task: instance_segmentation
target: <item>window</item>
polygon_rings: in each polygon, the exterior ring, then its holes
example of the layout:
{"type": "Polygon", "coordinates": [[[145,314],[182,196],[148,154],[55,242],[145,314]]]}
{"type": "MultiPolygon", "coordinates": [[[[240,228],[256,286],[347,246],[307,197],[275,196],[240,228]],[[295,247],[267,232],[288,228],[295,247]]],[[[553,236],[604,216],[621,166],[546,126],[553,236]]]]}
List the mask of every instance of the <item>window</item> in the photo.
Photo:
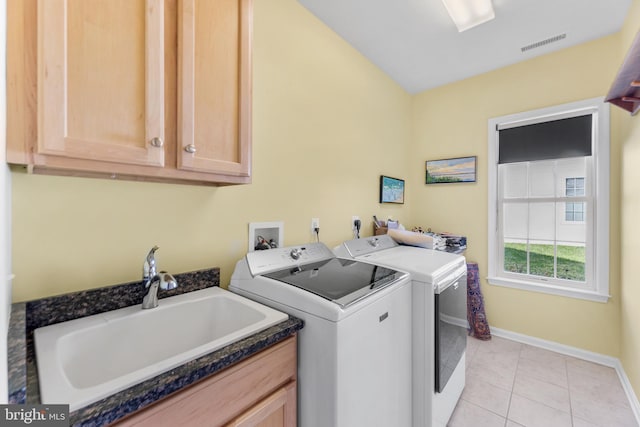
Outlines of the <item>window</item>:
{"type": "Polygon", "coordinates": [[[566,181],[565,188],[565,195],[569,197],[584,196],[584,176],[579,178],[566,178],[565,183],[566,181]]]}
{"type": "MultiPolygon", "coordinates": [[[[585,222],[585,203],[566,202],[565,205],[565,222],[585,222]]],[[[584,181],[584,177],[577,177],[573,178],[566,178],[565,193],[566,197],[579,197],[585,195],[584,181]]]]}
{"type": "Polygon", "coordinates": [[[565,221],[570,222],[584,222],[585,214],[585,203],[573,203],[569,202],[565,204],[565,221]]]}
{"type": "Polygon", "coordinates": [[[598,98],[544,109],[491,119],[489,127],[489,284],[505,286],[604,302],[608,300],[608,277],[609,239],[608,232],[609,198],[609,107],[598,98]]]}

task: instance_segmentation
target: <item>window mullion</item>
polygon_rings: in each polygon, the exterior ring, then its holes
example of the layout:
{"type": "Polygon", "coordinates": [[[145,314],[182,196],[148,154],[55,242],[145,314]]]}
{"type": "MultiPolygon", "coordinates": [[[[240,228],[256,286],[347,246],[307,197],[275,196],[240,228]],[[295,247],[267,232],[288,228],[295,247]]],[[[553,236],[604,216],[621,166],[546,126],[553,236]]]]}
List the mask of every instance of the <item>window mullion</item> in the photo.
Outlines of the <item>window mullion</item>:
{"type": "MultiPolygon", "coordinates": [[[[558,202],[556,201],[553,204],[554,217],[553,228],[554,228],[553,233],[553,279],[558,279],[557,270],[557,255],[558,221],[558,202]]],[[[554,160],[553,165],[553,175],[554,189],[553,193],[555,198],[557,199],[559,195],[557,189],[556,183],[558,182],[558,172],[557,170],[558,162],[554,160]]]]}
{"type": "Polygon", "coordinates": [[[530,162],[527,162],[526,171],[527,207],[526,214],[526,237],[526,274],[529,275],[531,270],[530,269],[530,213],[531,207],[529,199],[531,194],[530,187],[530,162]]]}

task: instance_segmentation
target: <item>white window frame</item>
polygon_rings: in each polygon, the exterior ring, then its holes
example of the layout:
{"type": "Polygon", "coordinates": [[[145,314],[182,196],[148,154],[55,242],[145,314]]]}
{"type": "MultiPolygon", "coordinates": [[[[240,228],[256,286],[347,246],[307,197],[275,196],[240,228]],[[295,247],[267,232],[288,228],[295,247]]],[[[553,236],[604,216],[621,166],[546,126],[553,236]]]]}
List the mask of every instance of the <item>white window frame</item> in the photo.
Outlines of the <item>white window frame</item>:
{"type": "Polygon", "coordinates": [[[594,98],[536,110],[493,118],[488,121],[488,276],[488,282],[492,285],[514,288],[600,302],[607,302],[609,297],[609,239],[610,143],[610,119],[609,106],[602,97],[594,98]],[[593,127],[594,131],[592,149],[593,168],[592,172],[594,205],[593,238],[593,271],[590,289],[583,289],[531,280],[516,279],[501,271],[502,261],[500,257],[502,244],[499,240],[498,207],[498,153],[499,129],[504,129],[583,115],[593,114],[593,127]]]}

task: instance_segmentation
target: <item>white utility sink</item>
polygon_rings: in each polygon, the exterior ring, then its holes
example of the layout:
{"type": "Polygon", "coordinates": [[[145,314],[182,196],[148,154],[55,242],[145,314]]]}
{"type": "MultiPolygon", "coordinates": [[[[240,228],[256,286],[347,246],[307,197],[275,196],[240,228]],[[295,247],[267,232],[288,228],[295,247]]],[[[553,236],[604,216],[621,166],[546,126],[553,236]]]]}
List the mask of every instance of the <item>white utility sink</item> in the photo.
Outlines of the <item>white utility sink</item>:
{"type": "Polygon", "coordinates": [[[34,331],[41,399],[44,404],[70,404],[70,410],[73,411],[199,357],[274,325],[288,318],[285,314],[220,288],[213,287],[159,300],[158,308],[144,310],[138,305],[44,327],[34,331]]]}

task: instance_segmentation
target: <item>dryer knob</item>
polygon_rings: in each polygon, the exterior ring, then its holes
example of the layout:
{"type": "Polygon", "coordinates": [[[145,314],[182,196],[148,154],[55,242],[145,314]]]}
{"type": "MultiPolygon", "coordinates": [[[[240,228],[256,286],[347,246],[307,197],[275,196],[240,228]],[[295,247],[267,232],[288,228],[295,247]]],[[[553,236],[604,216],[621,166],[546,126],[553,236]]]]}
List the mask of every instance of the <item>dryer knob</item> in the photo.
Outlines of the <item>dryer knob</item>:
{"type": "Polygon", "coordinates": [[[379,244],[379,239],[377,238],[373,238],[369,240],[369,244],[374,247],[377,247],[379,244]]]}
{"type": "Polygon", "coordinates": [[[292,259],[297,260],[301,257],[302,253],[301,249],[295,248],[291,250],[290,255],[292,259]]]}

